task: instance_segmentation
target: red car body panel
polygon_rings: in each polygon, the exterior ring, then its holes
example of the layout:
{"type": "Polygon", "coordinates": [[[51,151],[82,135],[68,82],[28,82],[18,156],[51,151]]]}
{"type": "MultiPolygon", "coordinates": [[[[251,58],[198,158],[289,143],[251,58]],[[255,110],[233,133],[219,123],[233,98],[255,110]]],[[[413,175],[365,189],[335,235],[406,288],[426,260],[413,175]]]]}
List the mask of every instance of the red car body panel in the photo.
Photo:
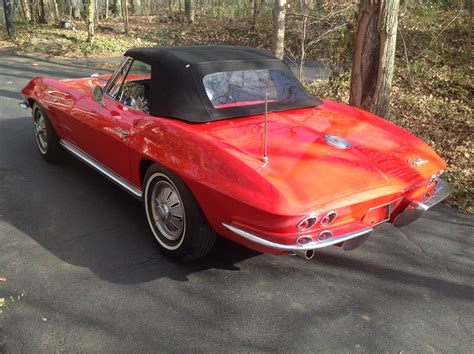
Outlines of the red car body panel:
{"type": "Polygon", "coordinates": [[[91,98],[94,85],[105,85],[108,75],[92,78],[60,81],[36,77],[22,90],[23,95],[28,102],[37,101],[46,111],[59,137],[73,144],[137,188],[142,190],[143,168],[154,162],[166,167],[182,178],[193,192],[211,226],[220,234],[247,246],[264,252],[283,253],[282,251],[258,245],[231,232],[223,223],[229,223],[258,234],[273,242],[291,245],[301,234],[316,235],[324,228],[319,225],[303,233],[294,227],[302,218],[312,213],[319,215],[331,210],[338,212],[338,218],[331,227],[335,234],[362,227],[367,221],[364,217],[370,208],[393,202],[392,220],[410,201],[422,198],[432,186],[426,187],[427,180],[446,168],[445,162],[425,143],[392,123],[359,109],[326,100],[318,107],[297,109],[268,114],[268,164],[262,163],[263,151],[264,117],[258,115],[200,124],[191,124],[173,119],[156,117],[128,108],[105,95],[103,105],[91,98]],[[349,149],[337,149],[325,143],[323,139],[326,134],[333,134],[349,140],[353,146],[349,149]],[[429,162],[419,166],[412,166],[407,162],[420,158],[429,162]],[[130,132],[125,137],[120,131],[130,132]]]}

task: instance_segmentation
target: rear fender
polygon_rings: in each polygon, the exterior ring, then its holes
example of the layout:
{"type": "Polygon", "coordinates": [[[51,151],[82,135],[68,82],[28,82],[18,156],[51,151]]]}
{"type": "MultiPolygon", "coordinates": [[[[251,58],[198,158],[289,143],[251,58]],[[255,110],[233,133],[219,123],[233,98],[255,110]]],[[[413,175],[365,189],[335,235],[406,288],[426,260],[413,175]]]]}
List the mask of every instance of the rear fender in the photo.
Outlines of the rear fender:
{"type": "Polygon", "coordinates": [[[287,208],[287,202],[276,189],[253,169],[223,149],[220,143],[186,128],[186,123],[166,119],[153,118],[153,122],[145,120],[137,130],[131,143],[131,157],[132,181],[136,186],[143,187],[140,172],[140,165],[143,159],[150,160],[172,171],[185,181],[192,191],[211,225],[218,231],[221,227],[224,217],[245,220],[264,220],[266,225],[270,219],[277,224],[288,218],[282,217],[281,208],[287,208]]]}

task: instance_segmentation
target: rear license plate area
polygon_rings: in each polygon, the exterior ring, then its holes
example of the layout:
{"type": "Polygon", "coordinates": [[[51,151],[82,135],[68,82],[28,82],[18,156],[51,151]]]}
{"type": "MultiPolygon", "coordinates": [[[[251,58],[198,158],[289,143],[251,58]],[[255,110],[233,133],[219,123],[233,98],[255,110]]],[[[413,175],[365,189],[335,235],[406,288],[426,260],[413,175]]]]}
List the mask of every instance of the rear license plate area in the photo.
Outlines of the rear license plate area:
{"type": "Polygon", "coordinates": [[[362,220],[365,223],[371,226],[375,226],[382,223],[387,221],[390,219],[391,207],[391,203],[388,204],[372,208],[371,207],[362,220]]]}

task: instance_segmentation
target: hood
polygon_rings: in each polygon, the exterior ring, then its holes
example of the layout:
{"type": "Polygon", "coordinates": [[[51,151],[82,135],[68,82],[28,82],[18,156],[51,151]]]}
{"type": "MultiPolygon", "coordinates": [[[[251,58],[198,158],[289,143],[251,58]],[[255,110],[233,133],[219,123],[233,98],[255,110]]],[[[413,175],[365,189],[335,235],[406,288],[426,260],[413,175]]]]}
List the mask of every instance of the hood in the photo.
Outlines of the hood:
{"type": "Polygon", "coordinates": [[[92,91],[95,86],[99,86],[104,87],[111,75],[112,74],[108,74],[100,75],[95,74],[89,77],[76,79],[70,79],[60,80],[60,83],[81,93],[84,95],[90,95],[92,91]]]}
{"type": "Polygon", "coordinates": [[[371,114],[346,105],[324,100],[324,104],[317,107],[268,114],[268,164],[262,164],[263,148],[264,119],[263,115],[208,124],[205,132],[222,143],[224,148],[254,169],[290,201],[304,208],[312,208],[317,201],[319,205],[340,200],[347,202],[354,203],[386,195],[402,192],[423,181],[445,168],[445,163],[432,149],[419,139],[395,125],[371,114]],[[329,134],[343,138],[350,142],[351,147],[343,149],[329,145],[324,138],[329,134]]]}

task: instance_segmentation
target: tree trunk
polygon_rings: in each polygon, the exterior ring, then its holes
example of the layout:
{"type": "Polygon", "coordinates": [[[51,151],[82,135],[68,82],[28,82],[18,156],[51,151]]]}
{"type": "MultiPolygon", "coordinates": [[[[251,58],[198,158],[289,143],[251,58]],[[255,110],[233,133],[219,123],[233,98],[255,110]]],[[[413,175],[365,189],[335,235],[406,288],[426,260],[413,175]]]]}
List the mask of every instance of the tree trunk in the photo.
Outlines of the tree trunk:
{"type": "Polygon", "coordinates": [[[99,25],[99,21],[100,9],[98,2],[100,0],[93,0],[94,6],[94,28],[99,25]]]}
{"type": "Polygon", "coordinates": [[[286,7],[286,0],[275,0],[273,11],[273,22],[272,45],[272,51],[277,58],[283,59],[284,55],[284,47],[285,29],[286,7]]]}
{"type": "Polygon", "coordinates": [[[184,22],[184,18],[182,8],[182,0],[178,0],[179,10],[178,18],[180,22],[184,22]]]}
{"type": "Polygon", "coordinates": [[[3,6],[5,18],[5,22],[8,35],[11,40],[15,40],[15,36],[14,15],[14,0],[3,0],[3,6]]]}
{"type": "Polygon", "coordinates": [[[31,16],[32,22],[37,23],[39,19],[39,8],[38,4],[39,4],[38,0],[32,0],[31,5],[31,16]]]}
{"type": "Polygon", "coordinates": [[[391,87],[393,74],[397,31],[398,20],[399,0],[360,0],[354,44],[350,93],[350,104],[371,112],[382,117],[389,118],[391,87]]]}
{"type": "Polygon", "coordinates": [[[129,21],[128,4],[128,0],[123,0],[122,8],[123,10],[124,24],[125,30],[125,34],[129,35],[129,21]]]}
{"type": "Polygon", "coordinates": [[[114,15],[119,18],[122,18],[122,0],[114,0],[114,15]]]}
{"type": "Polygon", "coordinates": [[[38,22],[41,23],[47,23],[45,6],[46,8],[45,0],[39,0],[39,4],[38,11],[39,11],[38,18],[38,22]]]}
{"type": "Polygon", "coordinates": [[[88,32],[88,36],[87,41],[92,44],[94,37],[94,13],[95,7],[94,0],[84,0],[84,7],[85,21],[88,32]]]}
{"type": "Polygon", "coordinates": [[[185,0],[185,13],[188,23],[194,23],[195,19],[194,0],[185,0]]]}
{"type": "Polygon", "coordinates": [[[304,79],[304,66],[306,51],[306,42],[305,44],[306,39],[307,23],[308,18],[309,17],[305,16],[302,21],[301,41],[300,44],[300,55],[299,76],[299,80],[302,82],[304,79]]]}
{"type": "Polygon", "coordinates": [[[253,0],[253,26],[255,27],[257,24],[258,15],[259,11],[259,1],[261,0],[253,0]]]}
{"type": "Polygon", "coordinates": [[[29,5],[27,0],[21,0],[20,2],[25,19],[28,24],[31,20],[31,14],[29,5]]]}
{"type": "Polygon", "coordinates": [[[142,4],[141,0],[131,0],[131,2],[132,14],[137,15],[142,15],[142,4]]]}
{"type": "Polygon", "coordinates": [[[71,0],[72,13],[72,17],[76,20],[82,19],[81,18],[81,4],[80,0],[71,0]]]}
{"type": "Polygon", "coordinates": [[[468,33],[468,37],[466,45],[466,54],[468,58],[471,58],[472,48],[472,26],[473,20],[472,22],[474,6],[473,5],[473,0],[466,0],[465,6],[467,9],[469,13],[469,27],[470,29],[468,33]]]}
{"type": "Polygon", "coordinates": [[[37,2],[38,10],[37,8],[38,14],[38,22],[40,23],[44,23],[48,24],[56,21],[56,17],[57,13],[56,14],[57,5],[56,0],[39,0],[38,4],[37,2]]]}
{"type": "Polygon", "coordinates": [[[57,0],[52,0],[52,4],[54,12],[54,18],[56,22],[59,22],[60,17],[59,12],[57,0]]]}

